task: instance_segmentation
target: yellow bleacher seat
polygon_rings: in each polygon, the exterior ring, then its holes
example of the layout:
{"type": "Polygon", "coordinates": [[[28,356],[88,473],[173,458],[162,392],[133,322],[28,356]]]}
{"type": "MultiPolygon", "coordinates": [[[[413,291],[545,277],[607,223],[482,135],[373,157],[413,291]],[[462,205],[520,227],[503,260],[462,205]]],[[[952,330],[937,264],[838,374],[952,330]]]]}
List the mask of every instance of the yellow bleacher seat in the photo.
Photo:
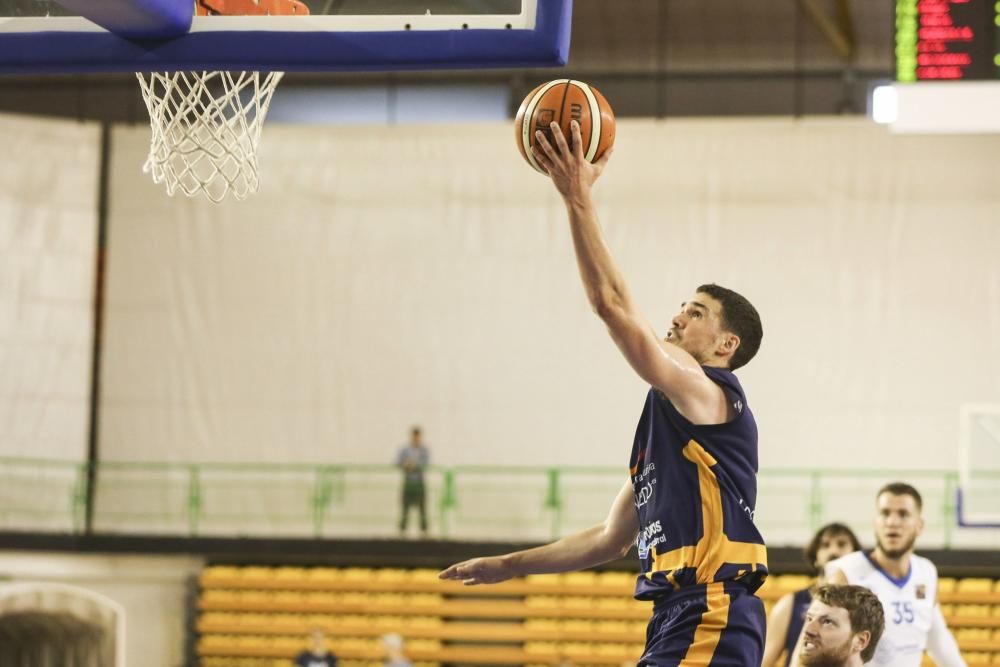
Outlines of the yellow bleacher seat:
{"type": "Polygon", "coordinates": [[[431,569],[421,568],[417,569],[409,570],[409,581],[416,583],[425,583],[429,582],[438,583],[441,581],[439,577],[439,571],[431,569]]]}
{"type": "Polygon", "coordinates": [[[271,614],[266,616],[266,623],[276,627],[287,628],[299,628],[303,626],[314,627],[320,626],[327,627],[328,623],[328,617],[319,617],[319,618],[296,614],[286,613],[279,613],[277,614],[271,614]]]}
{"type": "Polygon", "coordinates": [[[605,597],[596,600],[596,608],[603,609],[625,609],[632,606],[633,602],[630,598],[622,597],[605,597]]]}
{"type": "Polygon", "coordinates": [[[616,587],[620,587],[627,590],[631,588],[635,583],[636,575],[629,572],[609,572],[598,573],[595,578],[595,583],[601,586],[616,587]]]}
{"type": "Polygon", "coordinates": [[[954,635],[957,641],[960,643],[965,640],[978,641],[987,641],[991,639],[991,630],[986,628],[956,628],[954,631],[954,635]]]}
{"type": "Polygon", "coordinates": [[[943,578],[938,579],[938,592],[940,593],[945,592],[949,593],[955,591],[956,587],[956,579],[952,578],[943,578]]]}
{"type": "Polygon", "coordinates": [[[223,589],[209,589],[202,592],[201,596],[201,600],[214,603],[233,603],[243,598],[241,592],[223,589]]]}
{"type": "Polygon", "coordinates": [[[441,617],[431,616],[415,616],[413,617],[408,617],[406,621],[405,627],[418,628],[422,628],[439,627],[445,623],[441,617]]]}
{"type": "Polygon", "coordinates": [[[199,646],[212,647],[223,647],[231,645],[232,641],[232,637],[228,635],[216,634],[206,634],[201,637],[199,641],[199,646]]]}
{"type": "MultiPolygon", "coordinates": [[[[406,644],[408,648],[417,651],[437,651],[441,649],[441,641],[434,639],[409,639],[406,644]]],[[[381,646],[380,640],[377,640],[376,644],[379,649],[381,646]]]]}
{"type": "Polygon", "coordinates": [[[594,651],[593,644],[581,642],[563,642],[559,647],[561,653],[568,656],[591,655],[594,651]]]}
{"type": "Polygon", "coordinates": [[[307,577],[305,568],[297,567],[290,567],[286,566],[277,568],[272,572],[272,579],[276,581],[294,583],[304,582],[307,577]]]}
{"type": "Polygon", "coordinates": [[[406,605],[409,601],[409,596],[398,593],[378,593],[371,596],[371,603],[377,606],[399,606],[406,605]]]}
{"type": "Polygon", "coordinates": [[[786,575],[776,576],[770,575],[767,580],[775,579],[771,584],[780,591],[785,592],[791,592],[803,589],[809,586],[813,583],[813,577],[806,575],[786,575]]]}
{"type": "Polygon", "coordinates": [[[297,591],[290,591],[280,590],[271,594],[270,598],[273,603],[284,605],[303,605],[309,598],[306,596],[314,594],[308,594],[297,591]]]}
{"type": "Polygon", "coordinates": [[[563,583],[568,586],[593,586],[596,582],[596,573],[592,571],[580,571],[576,572],[571,572],[564,574],[563,583]]]}
{"type": "Polygon", "coordinates": [[[370,623],[375,627],[390,630],[400,629],[404,623],[403,617],[390,615],[379,615],[371,617],[370,623]]]}
{"type": "Polygon", "coordinates": [[[234,579],[240,577],[240,568],[232,566],[220,565],[214,565],[205,568],[202,573],[203,577],[211,579],[234,579]]]}
{"type": "Polygon", "coordinates": [[[369,582],[373,577],[374,572],[371,568],[351,567],[349,568],[341,569],[341,574],[342,580],[352,582],[369,582]]]}
{"type": "Polygon", "coordinates": [[[560,598],[559,597],[560,606],[565,609],[591,609],[595,607],[597,600],[594,598],[587,596],[565,596],[560,598]]]}
{"type": "Polygon", "coordinates": [[[410,577],[407,571],[403,569],[393,568],[380,568],[382,569],[375,570],[373,580],[378,582],[401,583],[409,580],[410,577]]]}
{"type": "Polygon", "coordinates": [[[331,582],[341,580],[342,576],[339,568],[323,567],[316,567],[307,569],[306,576],[307,580],[318,583],[323,582],[331,582]]]}
{"type": "Polygon", "coordinates": [[[956,587],[956,591],[962,593],[987,593],[992,592],[993,586],[993,580],[985,578],[964,578],[958,580],[956,587]]]}
{"type": "Polygon", "coordinates": [[[409,604],[413,606],[438,606],[445,600],[441,594],[433,593],[416,593],[409,596],[409,604]]]}
{"type": "Polygon", "coordinates": [[[598,632],[611,633],[629,633],[631,624],[625,621],[611,620],[603,620],[598,623],[597,628],[598,632]]]}
{"type": "Polygon", "coordinates": [[[560,621],[555,619],[543,618],[529,618],[523,622],[522,627],[527,630],[538,631],[557,631],[561,629],[560,621]]]}
{"type": "Polygon", "coordinates": [[[556,596],[532,595],[525,598],[524,602],[527,607],[534,608],[559,608],[561,605],[560,598],[556,596]]]}
{"type": "Polygon", "coordinates": [[[371,597],[371,593],[359,592],[345,592],[347,593],[342,593],[337,596],[337,601],[346,604],[355,604],[366,605],[370,603],[371,597]]]}
{"type": "Polygon", "coordinates": [[[559,630],[566,632],[580,632],[593,633],[595,630],[595,624],[592,620],[578,619],[567,619],[559,622],[559,630]]]}
{"type": "Polygon", "coordinates": [[[955,617],[968,618],[973,617],[977,618],[984,617],[989,617],[991,613],[991,605],[981,604],[957,604],[953,606],[952,612],[955,617]]]}
{"type": "Polygon", "coordinates": [[[247,566],[240,569],[239,575],[241,580],[248,581],[252,581],[269,580],[273,578],[274,569],[270,567],[258,566],[247,566]]]}
{"type": "Polygon", "coordinates": [[[368,625],[370,621],[368,616],[366,616],[355,614],[351,614],[347,615],[339,615],[332,617],[335,619],[335,623],[345,627],[364,627],[368,625]]]}
{"type": "Polygon", "coordinates": [[[274,638],[270,645],[274,648],[289,651],[290,653],[304,650],[308,644],[302,637],[288,636],[279,636],[274,638]]]}
{"type": "Polygon", "coordinates": [[[236,592],[236,598],[239,603],[248,604],[270,604],[273,600],[273,594],[267,591],[251,590],[245,590],[236,592]]]}
{"type": "Polygon", "coordinates": [[[622,643],[602,643],[597,646],[596,654],[603,656],[614,656],[627,655],[629,651],[629,645],[622,643]]]}
{"type": "Polygon", "coordinates": [[[539,655],[546,654],[557,654],[559,650],[559,645],[554,642],[542,642],[533,641],[524,643],[524,653],[539,655]]]}
{"type": "Polygon", "coordinates": [[[552,586],[563,584],[564,574],[534,574],[525,576],[523,579],[525,583],[533,585],[552,586]]]}

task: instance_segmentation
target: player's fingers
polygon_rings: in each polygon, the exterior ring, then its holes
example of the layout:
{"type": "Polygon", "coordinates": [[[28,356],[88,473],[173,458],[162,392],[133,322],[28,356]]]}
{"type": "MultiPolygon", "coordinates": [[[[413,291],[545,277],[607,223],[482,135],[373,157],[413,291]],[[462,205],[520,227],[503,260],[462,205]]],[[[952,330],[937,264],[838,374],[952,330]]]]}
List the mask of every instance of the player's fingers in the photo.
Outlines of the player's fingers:
{"type": "Polygon", "coordinates": [[[440,579],[459,579],[464,578],[463,575],[459,574],[460,570],[465,563],[459,563],[451,566],[442,571],[438,575],[440,579]]]}
{"type": "Polygon", "coordinates": [[[584,155],[582,147],[583,143],[582,140],[580,124],[577,120],[571,120],[571,132],[573,144],[572,148],[574,156],[579,160],[584,160],[584,155]]]}
{"type": "Polygon", "coordinates": [[[555,149],[541,130],[536,131],[536,146],[540,147],[546,156],[553,162],[557,161],[558,155],[555,149]]]}
{"type": "Polygon", "coordinates": [[[560,127],[557,123],[553,122],[550,125],[555,143],[560,155],[567,156],[571,154],[565,137],[560,127]]]}
{"type": "Polygon", "coordinates": [[[531,149],[532,154],[539,166],[547,173],[551,173],[551,168],[552,164],[548,157],[541,152],[536,146],[532,146],[531,149]]]}
{"type": "Polygon", "coordinates": [[[607,148],[604,153],[594,164],[598,166],[603,169],[609,160],[614,150],[614,146],[607,148]]]}

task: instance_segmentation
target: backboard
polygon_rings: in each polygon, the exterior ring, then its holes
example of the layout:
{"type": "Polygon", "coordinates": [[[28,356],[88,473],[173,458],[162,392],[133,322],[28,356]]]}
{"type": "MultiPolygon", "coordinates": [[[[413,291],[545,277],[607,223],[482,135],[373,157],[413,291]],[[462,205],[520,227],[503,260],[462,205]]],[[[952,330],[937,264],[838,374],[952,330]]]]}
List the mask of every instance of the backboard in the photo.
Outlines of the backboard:
{"type": "Polygon", "coordinates": [[[957,514],[958,524],[963,527],[1000,528],[1000,405],[984,405],[969,404],[961,407],[960,428],[959,486],[957,500],[957,514]]]}
{"type": "MultiPolygon", "coordinates": [[[[132,72],[221,70],[300,71],[379,71],[502,67],[509,68],[561,66],[567,63],[572,0],[297,0],[308,11],[298,15],[196,15],[193,0],[0,0],[0,73],[132,72]]],[[[218,3],[264,5],[288,0],[213,0],[218,3]]]]}

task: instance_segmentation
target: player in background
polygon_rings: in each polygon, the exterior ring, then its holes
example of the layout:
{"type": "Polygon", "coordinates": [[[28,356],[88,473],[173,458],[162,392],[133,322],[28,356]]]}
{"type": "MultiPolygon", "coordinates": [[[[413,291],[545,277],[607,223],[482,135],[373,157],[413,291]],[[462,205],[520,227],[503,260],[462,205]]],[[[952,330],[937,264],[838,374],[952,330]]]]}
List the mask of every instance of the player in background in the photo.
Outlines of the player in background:
{"type": "Polygon", "coordinates": [[[817,589],[804,618],[803,648],[797,664],[808,667],[860,667],[870,660],[884,630],[884,611],[878,598],[869,590],[860,586],[838,585],[823,585],[817,589]]]}
{"type": "Polygon", "coordinates": [[[808,587],[782,596],[775,604],[768,617],[763,666],[774,667],[779,664],[785,667],[790,665],[796,642],[801,633],[805,614],[813,599],[813,592],[825,582],[824,568],[827,563],[842,556],[861,549],[860,543],[849,527],[841,523],[831,523],[822,527],[816,532],[804,551],[805,560],[815,569],[816,578],[808,587]]]}
{"type": "Polygon", "coordinates": [[[965,662],[953,637],[948,629],[937,599],[937,569],[931,561],[914,553],[915,542],[923,530],[922,499],[915,487],[902,482],[893,482],[881,487],[876,496],[876,513],[874,522],[876,543],[875,550],[856,552],[831,562],[826,567],[827,581],[836,584],[851,584],[865,586],[878,596],[885,610],[886,629],[869,664],[878,667],[919,667],[925,650],[939,667],[965,667],[965,662]]]}

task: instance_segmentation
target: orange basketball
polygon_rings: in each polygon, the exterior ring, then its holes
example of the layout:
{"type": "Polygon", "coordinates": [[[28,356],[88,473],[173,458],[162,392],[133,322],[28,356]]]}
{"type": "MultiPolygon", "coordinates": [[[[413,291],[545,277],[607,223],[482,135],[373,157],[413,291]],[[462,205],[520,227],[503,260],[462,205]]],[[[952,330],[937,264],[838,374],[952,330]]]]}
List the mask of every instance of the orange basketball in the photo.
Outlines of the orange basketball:
{"type": "Polygon", "coordinates": [[[540,129],[554,147],[550,124],[554,122],[558,123],[568,143],[572,144],[570,121],[577,120],[580,126],[584,155],[588,161],[595,162],[612,146],[615,136],[615,118],[610,105],[597,89],[583,82],[569,79],[559,79],[542,84],[529,93],[520,106],[515,118],[515,137],[518,148],[522,156],[533,168],[542,173],[546,173],[532,155],[530,150],[536,141],[535,132],[540,129]]]}

